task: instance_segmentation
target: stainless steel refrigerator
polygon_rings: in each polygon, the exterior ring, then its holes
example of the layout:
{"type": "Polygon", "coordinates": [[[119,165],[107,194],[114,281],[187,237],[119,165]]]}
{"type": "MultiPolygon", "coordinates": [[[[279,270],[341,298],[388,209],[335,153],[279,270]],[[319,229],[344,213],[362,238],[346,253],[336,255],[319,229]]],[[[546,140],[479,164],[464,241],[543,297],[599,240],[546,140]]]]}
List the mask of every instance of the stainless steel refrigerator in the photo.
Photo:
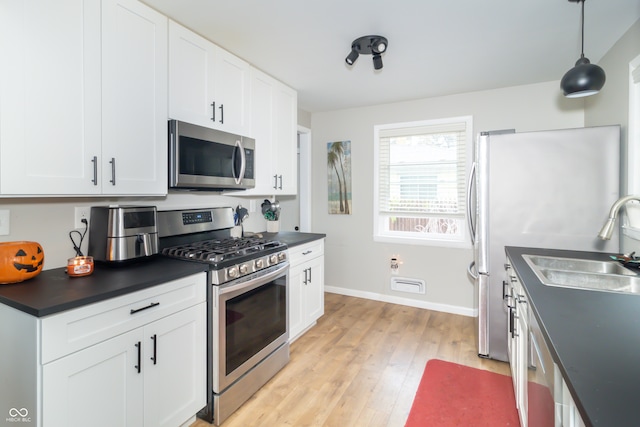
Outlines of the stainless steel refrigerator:
{"type": "Polygon", "coordinates": [[[602,241],[596,236],[607,218],[611,205],[618,199],[620,190],[620,126],[599,127],[518,133],[512,131],[483,132],[477,138],[474,151],[474,160],[468,182],[469,217],[474,254],[474,259],[469,266],[469,273],[474,279],[477,320],[478,355],[485,357],[507,361],[507,314],[503,302],[503,282],[506,278],[504,266],[506,259],[504,246],[516,246],[608,252],[616,252],[620,249],[617,229],[610,241],[602,241]]]}

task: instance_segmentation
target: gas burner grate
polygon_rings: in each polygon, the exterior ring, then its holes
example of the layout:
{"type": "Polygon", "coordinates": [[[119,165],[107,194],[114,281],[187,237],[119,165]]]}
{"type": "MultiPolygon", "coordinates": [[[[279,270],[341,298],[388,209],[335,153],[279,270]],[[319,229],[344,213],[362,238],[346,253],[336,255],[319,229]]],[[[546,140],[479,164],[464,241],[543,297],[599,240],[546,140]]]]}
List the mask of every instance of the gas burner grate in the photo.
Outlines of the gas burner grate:
{"type": "Polygon", "coordinates": [[[193,242],[188,244],[170,247],[163,249],[162,253],[168,256],[212,263],[219,263],[226,260],[243,257],[259,256],[268,249],[280,247],[282,244],[277,241],[270,241],[261,238],[247,237],[242,238],[228,238],[219,240],[217,239],[193,242]]]}

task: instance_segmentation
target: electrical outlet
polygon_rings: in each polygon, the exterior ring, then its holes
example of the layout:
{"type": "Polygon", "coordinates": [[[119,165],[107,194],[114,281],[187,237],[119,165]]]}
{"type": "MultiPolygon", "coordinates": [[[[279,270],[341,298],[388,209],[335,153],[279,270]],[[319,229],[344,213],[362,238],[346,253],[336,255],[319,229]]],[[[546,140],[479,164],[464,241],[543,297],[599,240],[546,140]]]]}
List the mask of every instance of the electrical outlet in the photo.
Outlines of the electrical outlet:
{"type": "Polygon", "coordinates": [[[394,275],[400,274],[399,273],[399,266],[400,262],[397,257],[392,257],[390,261],[391,274],[394,275]]]}
{"type": "Polygon", "coordinates": [[[85,229],[89,222],[90,218],[90,207],[75,207],[74,224],[74,229],[85,229]],[[83,218],[87,220],[87,224],[86,225],[82,222],[83,218]]]}

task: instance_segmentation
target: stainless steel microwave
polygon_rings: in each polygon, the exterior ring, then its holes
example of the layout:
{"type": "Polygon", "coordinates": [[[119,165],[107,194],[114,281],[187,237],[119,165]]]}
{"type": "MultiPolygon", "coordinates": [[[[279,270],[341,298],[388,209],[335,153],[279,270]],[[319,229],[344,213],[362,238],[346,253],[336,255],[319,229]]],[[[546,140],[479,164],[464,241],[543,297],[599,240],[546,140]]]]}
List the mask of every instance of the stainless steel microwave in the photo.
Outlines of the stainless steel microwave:
{"type": "Polygon", "coordinates": [[[251,189],[255,187],[255,140],[250,138],[175,120],[169,120],[169,188],[179,189],[208,190],[214,191],[251,189]]]}

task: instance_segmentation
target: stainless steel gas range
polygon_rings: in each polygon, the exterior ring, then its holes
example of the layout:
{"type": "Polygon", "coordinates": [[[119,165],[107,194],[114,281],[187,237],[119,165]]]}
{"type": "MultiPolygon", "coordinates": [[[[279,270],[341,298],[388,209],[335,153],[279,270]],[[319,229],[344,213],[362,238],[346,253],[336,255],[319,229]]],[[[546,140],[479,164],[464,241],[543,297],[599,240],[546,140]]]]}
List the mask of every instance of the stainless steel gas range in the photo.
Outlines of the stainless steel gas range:
{"type": "Polygon", "coordinates": [[[207,297],[208,403],[198,416],[218,426],[282,368],[289,362],[288,302],[289,298],[289,264],[286,244],[255,237],[230,238],[230,230],[234,225],[233,208],[208,208],[183,210],[161,211],[157,212],[158,220],[159,247],[162,255],[194,262],[200,262],[209,264],[207,297]]]}

